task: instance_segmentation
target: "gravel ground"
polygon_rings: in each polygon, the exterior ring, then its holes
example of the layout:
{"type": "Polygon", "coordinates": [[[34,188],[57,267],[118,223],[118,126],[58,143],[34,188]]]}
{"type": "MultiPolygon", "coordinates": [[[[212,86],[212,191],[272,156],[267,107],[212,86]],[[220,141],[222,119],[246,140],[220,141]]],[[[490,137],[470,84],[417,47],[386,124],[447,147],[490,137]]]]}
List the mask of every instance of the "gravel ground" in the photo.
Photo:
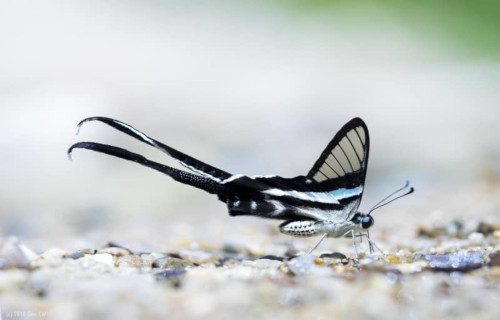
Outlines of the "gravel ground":
{"type": "Polygon", "coordinates": [[[55,248],[37,254],[16,237],[3,238],[0,247],[0,303],[3,319],[235,319],[274,319],[278,318],[299,319],[356,319],[360,318],[409,319],[496,319],[500,311],[500,224],[471,221],[453,220],[441,225],[418,225],[411,239],[403,239],[376,233],[377,243],[387,254],[368,254],[366,243],[360,246],[360,268],[355,267],[349,240],[329,240],[312,254],[304,253],[311,242],[291,239],[272,231],[256,231],[249,227],[246,234],[221,242],[213,236],[213,241],[195,242],[189,239],[178,239],[177,245],[167,244],[168,248],[140,242],[110,242],[99,248],[84,248],[74,251],[55,248]],[[334,241],[339,252],[323,251],[334,241]]]}

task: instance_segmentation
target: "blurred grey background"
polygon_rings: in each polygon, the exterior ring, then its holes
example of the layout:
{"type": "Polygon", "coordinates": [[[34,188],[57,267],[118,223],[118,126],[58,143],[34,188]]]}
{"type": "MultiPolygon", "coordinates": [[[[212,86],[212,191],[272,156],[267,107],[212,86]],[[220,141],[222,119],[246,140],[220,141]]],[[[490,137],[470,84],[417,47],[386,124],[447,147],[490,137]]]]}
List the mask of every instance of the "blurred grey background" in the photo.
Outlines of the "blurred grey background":
{"type": "Polygon", "coordinates": [[[414,5],[390,1],[379,7],[368,2],[312,1],[306,6],[297,1],[55,1],[5,1],[0,2],[0,147],[0,198],[1,236],[16,235],[33,242],[34,248],[83,246],[110,240],[164,241],[168,236],[189,234],[193,240],[218,238],[221,224],[237,232],[253,223],[258,228],[274,228],[277,223],[248,218],[229,218],[225,206],[210,195],[175,182],[161,174],[118,159],[78,149],[69,162],[65,150],[76,141],[94,141],[120,146],[172,166],[173,161],[155,150],[101,124],[89,123],[75,138],[76,124],[85,117],[100,115],[117,118],[182,151],[229,172],[247,174],[276,174],[288,177],[306,173],[338,129],[352,117],[359,116],[368,124],[372,140],[367,186],[362,208],[366,209],[409,178],[417,188],[415,195],[380,211],[379,228],[402,228],[408,219],[420,221],[480,215],[498,220],[498,203],[487,204],[499,195],[500,157],[499,139],[500,91],[500,51],[498,5],[479,0],[471,9],[464,0],[444,8],[428,0],[414,5]]]}

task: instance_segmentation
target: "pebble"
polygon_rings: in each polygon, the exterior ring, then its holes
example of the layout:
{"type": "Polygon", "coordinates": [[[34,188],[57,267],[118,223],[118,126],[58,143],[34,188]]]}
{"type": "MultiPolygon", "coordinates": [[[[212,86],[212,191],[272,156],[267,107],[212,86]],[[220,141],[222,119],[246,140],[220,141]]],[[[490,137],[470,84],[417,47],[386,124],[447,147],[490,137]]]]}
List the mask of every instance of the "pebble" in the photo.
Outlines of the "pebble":
{"type": "Polygon", "coordinates": [[[67,256],[67,258],[76,259],[78,259],[86,255],[81,252],[77,252],[79,251],[72,253],[67,256]]]}
{"type": "Polygon", "coordinates": [[[312,268],[314,264],[314,256],[311,254],[304,254],[297,256],[287,262],[286,264],[291,272],[295,275],[300,276],[308,274],[312,268]]]}
{"type": "Polygon", "coordinates": [[[434,270],[447,271],[468,271],[482,267],[485,263],[484,258],[482,252],[472,251],[459,251],[455,253],[443,254],[428,254],[423,256],[424,260],[429,262],[430,268],[434,270]]]}
{"type": "Polygon", "coordinates": [[[421,272],[426,269],[429,268],[429,264],[427,261],[421,260],[422,261],[417,261],[410,263],[406,263],[395,265],[391,265],[391,267],[393,267],[403,274],[408,274],[417,273],[421,272]]]}
{"type": "Polygon", "coordinates": [[[140,256],[128,254],[124,256],[118,257],[117,261],[115,265],[120,268],[139,268],[143,267],[143,261],[140,256]]]}
{"type": "Polygon", "coordinates": [[[332,253],[324,253],[320,255],[320,258],[323,259],[325,258],[336,259],[342,260],[347,258],[346,255],[339,252],[334,252],[332,253]]]}
{"type": "Polygon", "coordinates": [[[491,224],[484,222],[480,222],[478,226],[477,227],[477,232],[479,232],[485,235],[490,234],[495,230],[495,226],[491,224]]]}
{"type": "Polygon", "coordinates": [[[220,258],[220,256],[219,255],[209,251],[202,250],[198,250],[194,249],[196,250],[183,250],[179,251],[179,256],[183,259],[196,264],[202,264],[214,262],[219,262],[220,258]]]}
{"type": "Polygon", "coordinates": [[[247,252],[252,256],[257,257],[265,255],[265,251],[263,247],[256,245],[258,244],[250,244],[247,248],[247,252]]]}
{"type": "Polygon", "coordinates": [[[115,261],[112,255],[105,253],[99,253],[92,255],[87,255],[77,260],[83,269],[93,269],[101,272],[108,271],[112,270],[115,266],[115,261]]]}
{"type": "Polygon", "coordinates": [[[390,261],[391,256],[383,258],[376,256],[365,256],[360,259],[359,260],[359,264],[362,268],[375,269],[380,269],[384,267],[388,264],[392,264],[391,259],[390,261]]]}
{"type": "Polygon", "coordinates": [[[243,266],[249,266],[255,269],[262,270],[275,269],[279,267],[284,264],[282,262],[278,260],[266,259],[257,259],[259,260],[255,260],[251,261],[252,260],[242,261],[241,264],[243,266]]]}
{"type": "Polygon", "coordinates": [[[186,272],[185,269],[170,269],[172,270],[167,270],[159,272],[155,274],[155,278],[159,281],[166,281],[175,287],[180,287],[182,279],[184,278],[186,272]]]}
{"type": "Polygon", "coordinates": [[[490,266],[494,266],[496,267],[500,266],[500,251],[497,251],[489,255],[489,264],[490,266]]]}
{"type": "Polygon", "coordinates": [[[225,253],[236,254],[241,252],[242,250],[236,245],[231,243],[227,243],[223,245],[222,251],[225,253]]]}
{"type": "Polygon", "coordinates": [[[6,239],[3,239],[0,245],[0,269],[19,268],[30,268],[32,262],[37,256],[35,253],[22,243],[15,237],[10,237],[6,239]]]}
{"type": "MultiPolygon", "coordinates": [[[[153,261],[157,259],[164,258],[169,256],[169,254],[162,252],[152,252],[150,253],[143,254],[146,255],[146,254],[151,256],[154,260],[153,261]]],[[[178,258],[180,258],[179,256],[178,258]]]]}
{"type": "Polygon", "coordinates": [[[91,254],[89,255],[95,254],[97,253],[97,249],[82,249],[77,251],[80,252],[84,254],[91,254]]]}
{"type": "Polygon", "coordinates": [[[120,247],[107,247],[105,248],[99,249],[98,248],[97,253],[104,254],[109,254],[113,256],[119,257],[129,255],[131,254],[131,251],[127,249],[120,247]]]}
{"type": "Polygon", "coordinates": [[[161,258],[156,260],[152,263],[153,268],[167,269],[183,269],[187,267],[193,267],[196,265],[193,263],[182,259],[170,257],[165,257],[167,258],[161,258]]]}
{"type": "Polygon", "coordinates": [[[54,248],[47,251],[43,253],[32,262],[32,267],[35,268],[50,266],[51,267],[56,267],[62,264],[65,257],[69,255],[67,251],[58,248],[54,248]]]}
{"type": "Polygon", "coordinates": [[[463,223],[461,221],[455,220],[445,226],[446,234],[455,237],[460,236],[463,231],[464,227],[463,223]]]}
{"type": "Polygon", "coordinates": [[[106,247],[116,247],[124,249],[130,252],[130,253],[138,255],[149,252],[152,252],[156,249],[149,244],[141,242],[134,241],[130,242],[119,242],[111,241],[107,243],[106,247]]]}
{"type": "Polygon", "coordinates": [[[469,234],[468,239],[471,244],[476,245],[481,245],[483,242],[485,237],[483,233],[479,232],[473,232],[469,234]]]}
{"type": "Polygon", "coordinates": [[[267,255],[260,257],[259,260],[265,259],[269,260],[284,261],[284,259],[286,258],[277,256],[271,255],[267,255]]]}
{"type": "Polygon", "coordinates": [[[97,252],[97,250],[95,249],[81,249],[83,250],[79,250],[68,255],[67,258],[78,259],[82,257],[87,254],[96,254],[97,252]]]}

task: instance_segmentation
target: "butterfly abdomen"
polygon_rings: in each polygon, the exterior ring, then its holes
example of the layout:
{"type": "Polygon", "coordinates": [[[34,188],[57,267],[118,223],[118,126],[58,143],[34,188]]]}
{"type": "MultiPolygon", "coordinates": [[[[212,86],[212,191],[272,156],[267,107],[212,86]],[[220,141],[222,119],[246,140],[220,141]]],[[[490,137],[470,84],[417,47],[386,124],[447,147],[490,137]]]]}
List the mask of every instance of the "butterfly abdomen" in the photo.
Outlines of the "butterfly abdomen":
{"type": "Polygon", "coordinates": [[[320,230],[317,229],[316,221],[312,220],[299,220],[297,221],[287,221],[283,223],[279,226],[280,232],[286,234],[294,236],[303,237],[307,237],[314,236],[318,234],[320,230]]]}

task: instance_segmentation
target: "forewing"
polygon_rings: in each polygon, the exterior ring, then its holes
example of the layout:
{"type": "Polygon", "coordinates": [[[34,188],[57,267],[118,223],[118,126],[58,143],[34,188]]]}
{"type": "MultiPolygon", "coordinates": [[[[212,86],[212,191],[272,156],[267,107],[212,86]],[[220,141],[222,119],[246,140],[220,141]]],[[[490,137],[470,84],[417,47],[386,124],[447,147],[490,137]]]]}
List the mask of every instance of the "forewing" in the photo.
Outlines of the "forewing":
{"type": "Polygon", "coordinates": [[[346,219],[353,215],[359,206],[364,188],[369,152],[369,135],[367,127],[363,120],[359,118],[354,118],[342,127],[322,153],[308,174],[307,177],[319,184],[321,189],[329,193],[340,202],[345,204],[347,210],[343,210],[346,219]]]}

